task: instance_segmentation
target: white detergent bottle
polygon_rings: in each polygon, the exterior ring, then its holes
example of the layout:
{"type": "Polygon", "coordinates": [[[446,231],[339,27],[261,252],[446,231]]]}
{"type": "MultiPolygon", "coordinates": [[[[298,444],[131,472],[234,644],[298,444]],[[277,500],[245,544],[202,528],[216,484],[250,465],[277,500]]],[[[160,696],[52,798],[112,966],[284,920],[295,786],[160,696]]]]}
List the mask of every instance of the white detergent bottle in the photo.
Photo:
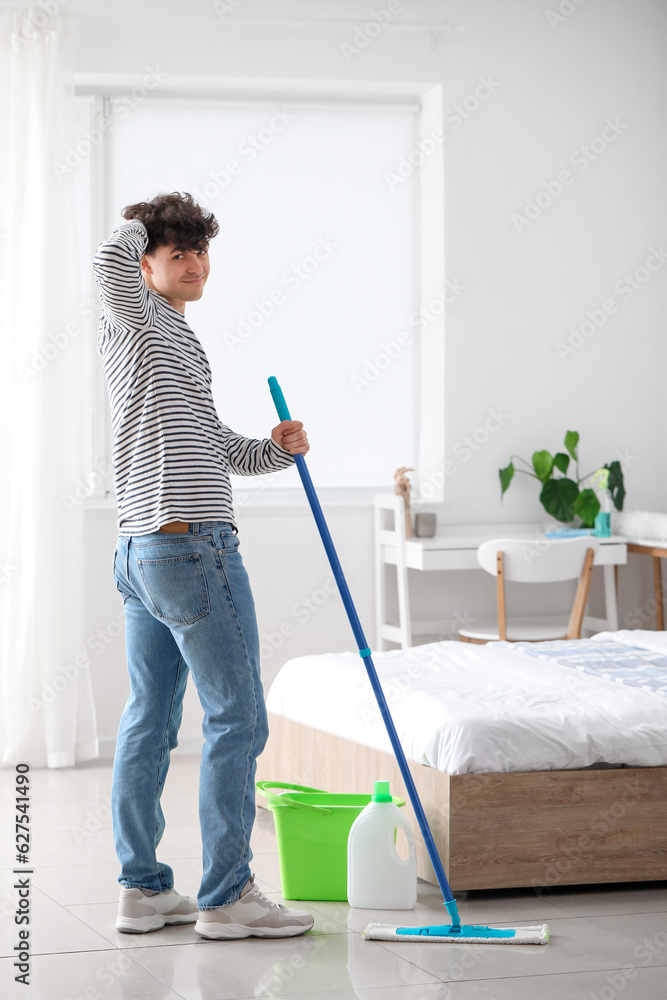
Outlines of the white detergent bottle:
{"type": "Polygon", "coordinates": [[[372,799],[355,820],[349,832],[347,852],[348,865],[347,874],[347,891],[349,904],[354,907],[376,909],[410,909],[414,907],[417,896],[417,878],[415,844],[408,820],[394,803],[390,794],[388,782],[377,781],[372,799]],[[408,848],[408,859],[401,859],[396,848],[396,833],[399,828],[405,832],[408,848]]]}

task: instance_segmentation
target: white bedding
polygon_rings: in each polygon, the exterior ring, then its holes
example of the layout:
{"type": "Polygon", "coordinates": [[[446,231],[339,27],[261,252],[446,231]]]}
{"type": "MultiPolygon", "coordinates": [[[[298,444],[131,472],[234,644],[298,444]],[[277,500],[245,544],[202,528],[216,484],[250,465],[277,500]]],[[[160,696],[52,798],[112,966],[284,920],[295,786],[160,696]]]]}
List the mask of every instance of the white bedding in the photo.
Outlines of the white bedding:
{"type": "MultiPolygon", "coordinates": [[[[452,640],[393,651],[372,654],[406,757],[453,774],[579,768],[601,763],[651,766],[667,764],[667,697],[659,691],[580,671],[574,663],[569,666],[528,655],[521,644],[492,643],[482,646],[452,640]]],[[[361,658],[355,653],[304,656],[285,663],[270,689],[267,704],[269,711],[366,745],[392,752],[361,658]]],[[[667,670],[667,638],[665,632],[623,631],[599,634],[591,640],[581,640],[582,656],[593,640],[604,644],[609,658],[609,642],[617,644],[620,663],[637,663],[638,647],[646,651],[653,676],[667,670]]],[[[576,643],[562,643],[571,652],[576,643]]]]}

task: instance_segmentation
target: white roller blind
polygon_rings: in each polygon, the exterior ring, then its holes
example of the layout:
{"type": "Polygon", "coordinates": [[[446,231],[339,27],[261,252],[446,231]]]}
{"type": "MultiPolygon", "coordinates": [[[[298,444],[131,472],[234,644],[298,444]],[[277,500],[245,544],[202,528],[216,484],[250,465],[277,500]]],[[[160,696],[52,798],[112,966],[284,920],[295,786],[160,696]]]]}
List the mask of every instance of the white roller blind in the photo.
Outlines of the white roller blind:
{"type": "MultiPolygon", "coordinates": [[[[296,107],[274,104],[246,107],[164,101],[141,104],[125,116],[113,113],[106,160],[108,227],[117,225],[122,207],[163,192],[188,191],[217,216],[221,234],[210,244],[211,272],[202,300],[186,306],[186,318],[202,341],[212,366],[214,396],[221,419],[239,433],[259,437],[268,436],[277,419],[266,381],[269,374],[278,377],[293,415],[306,423],[312,446],[309,464],[315,483],[326,488],[386,485],[397,466],[416,463],[415,345],[409,320],[415,309],[415,267],[414,196],[412,180],[391,189],[384,176],[413,144],[414,112],[408,108],[296,107]]],[[[286,488],[299,484],[295,469],[271,477],[264,485],[286,488]]],[[[244,491],[263,484],[243,479],[244,491]]]]}

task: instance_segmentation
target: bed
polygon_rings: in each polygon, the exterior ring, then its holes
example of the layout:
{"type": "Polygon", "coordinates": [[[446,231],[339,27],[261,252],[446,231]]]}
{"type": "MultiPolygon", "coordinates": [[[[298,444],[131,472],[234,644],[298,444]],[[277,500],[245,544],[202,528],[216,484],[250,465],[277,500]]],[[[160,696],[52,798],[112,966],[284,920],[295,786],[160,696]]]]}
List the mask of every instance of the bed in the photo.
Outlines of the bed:
{"type": "MultiPolygon", "coordinates": [[[[667,879],[667,635],[659,632],[621,631],[569,642],[467,644],[448,641],[374,654],[374,661],[453,891],[516,887],[667,879]]],[[[258,764],[258,780],[281,780],[342,792],[367,792],[376,780],[389,778],[394,794],[406,794],[360,658],[352,653],[300,657],[283,665],[267,698],[271,736],[258,764]]],[[[418,868],[421,878],[436,880],[408,803],[418,849],[418,868]]]]}

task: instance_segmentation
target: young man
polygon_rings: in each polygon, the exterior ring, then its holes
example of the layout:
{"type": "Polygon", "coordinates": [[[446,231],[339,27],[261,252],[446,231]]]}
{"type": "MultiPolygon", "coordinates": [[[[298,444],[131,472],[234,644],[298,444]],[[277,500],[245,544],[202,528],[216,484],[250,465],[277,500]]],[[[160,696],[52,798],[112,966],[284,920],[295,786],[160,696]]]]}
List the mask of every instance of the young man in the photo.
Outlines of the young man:
{"type": "Polygon", "coordinates": [[[309,451],[306,433],[299,421],[282,421],[264,441],[245,438],[220,422],[213,404],[210,367],[203,349],[184,317],[186,303],[201,298],[209,272],[208,243],[218,232],[217,222],[187,194],[172,193],[124,209],[125,222],[98,248],[93,264],[103,304],[98,343],[108,385],[113,428],[119,535],[114,557],[114,577],[124,603],[130,694],[119,726],[112,786],[113,828],[122,884],[117,930],[142,933],[169,924],[195,922],[195,932],[206,938],[285,937],[304,933],[314,925],[311,914],[278,905],[260,892],[250,871],[250,836],[254,819],[254,763],[268,736],[259,666],[259,641],[251,590],[238,548],[229,473],[252,475],[282,469],[293,463],[293,455],[309,451]],[[188,670],[192,675],[204,713],[199,805],[204,871],[197,899],[180,895],[173,887],[173,870],[155,857],[165,824],[160,799],[180,723],[188,670]]]}

